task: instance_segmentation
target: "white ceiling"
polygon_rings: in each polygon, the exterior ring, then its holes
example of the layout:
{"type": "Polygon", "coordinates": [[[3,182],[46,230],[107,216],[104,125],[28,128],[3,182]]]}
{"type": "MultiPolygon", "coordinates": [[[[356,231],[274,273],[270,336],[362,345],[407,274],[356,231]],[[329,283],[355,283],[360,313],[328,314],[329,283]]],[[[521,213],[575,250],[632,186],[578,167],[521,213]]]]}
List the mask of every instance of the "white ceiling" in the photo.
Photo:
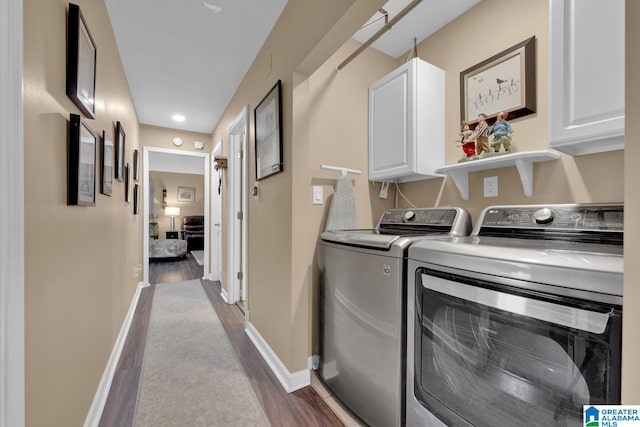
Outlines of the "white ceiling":
{"type": "MultiPolygon", "coordinates": [[[[141,123],[208,134],[212,132],[286,4],[286,0],[105,0],[138,117],[141,123]],[[187,119],[180,124],[170,118],[177,113],[184,115],[187,119]]],[[[396,58],[411,48],[415,36],[419,42],[474,5],[481,0],[423,0],[415,9],[375,43],[373,47],[396,58]]],[[[384,7],[391,19],[412,0],[390,0],[384,7]]],[[[357,32],[354,38],[363,42],[382,26],[381,20],[357,32]]]]}
{"type": "MultiPolygon", "coordinates": [[[[396,58],[410,50],[416,38],[418,44],[425,39],[481,1],[479,0],[422,0],[409,14],[405,16],[390,30],[370,46],[395,58],[396,58]]],[[[357,31],[353,38],[363,43],[383,27],[384,20],[380,19],[357,31]]],[[[413,0],[390,0],[382,7],[388,14],[389,20],[393,19],[401,11],[413,0]]],[[[383,16],[381,13],[377,13],[372,19],[383,16]]]]}
{"type": "Polygon", "coordinates": [[[211,133],[285,6],[285,0],[105,0],[140,123],[205,133],[211,133]],[[183,114],[187,118],[181,124],[170,119],[176,113],[183,114]],[[217,7],[221,8],[220,12],[213,11],[217,7]]]}

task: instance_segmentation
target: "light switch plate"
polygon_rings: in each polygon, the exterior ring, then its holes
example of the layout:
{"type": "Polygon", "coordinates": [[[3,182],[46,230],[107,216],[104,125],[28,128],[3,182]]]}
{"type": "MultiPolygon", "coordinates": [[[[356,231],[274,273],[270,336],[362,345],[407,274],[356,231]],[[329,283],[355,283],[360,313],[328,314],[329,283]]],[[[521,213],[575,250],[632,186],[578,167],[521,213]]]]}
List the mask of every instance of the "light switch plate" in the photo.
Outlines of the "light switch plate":
{"type": "Polygon", "coordinates": [[[484,196],[485,198],[492,197],[498,197],[498,178],[497,176],[494,176],[490,177],[484,177],[484,196]]]}
{"type": "Polygon", "coordinates": [[[316,205],[322,205],[323,203],[323,187],[321,186],[314,186],[312,187],[313,191],[313,204],[316,205]]]}

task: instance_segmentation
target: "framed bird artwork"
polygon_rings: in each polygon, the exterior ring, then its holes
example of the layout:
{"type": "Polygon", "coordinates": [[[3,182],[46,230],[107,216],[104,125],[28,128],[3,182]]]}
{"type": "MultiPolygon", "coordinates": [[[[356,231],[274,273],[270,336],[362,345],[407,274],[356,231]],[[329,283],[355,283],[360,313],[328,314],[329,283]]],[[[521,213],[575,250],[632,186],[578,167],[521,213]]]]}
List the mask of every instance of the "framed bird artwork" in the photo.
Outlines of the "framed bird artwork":
{"type": "Polygon", "coordinates": [[[499,112],[506,112],[513,119],[534,113],[536,109],[536,78],[535,55],[535,35],[465,70],[460,73],[460,101],[461,121],[469,123],[472,130],[477,124],[479,114],[485,115],[489,124],[494,122],[499,112]]]}

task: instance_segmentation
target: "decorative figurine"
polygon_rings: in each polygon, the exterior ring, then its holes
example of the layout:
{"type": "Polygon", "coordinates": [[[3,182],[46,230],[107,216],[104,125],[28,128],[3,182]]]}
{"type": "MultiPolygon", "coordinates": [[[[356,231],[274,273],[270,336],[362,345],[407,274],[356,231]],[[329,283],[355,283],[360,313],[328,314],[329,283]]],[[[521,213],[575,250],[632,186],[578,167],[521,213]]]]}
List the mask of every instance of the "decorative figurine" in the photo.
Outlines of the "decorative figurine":
{"type": "Polygon", "coordinates": [[[468,122],[461,122],[461,131],[459,134],[460,137],[458,141],[461,145],[466,158],[472,157],[476,154],[475,149],[475,141],[473,137],[474,132],[470,128],[468,122]]]}
{"type": "Polygon", "coordinates": [[[505,112],[500,112],[497,116],[497,120],[492,126],[489,133],[494,135],[491,145],[494,152],[498,153],[503,145],[506,153],[511,152],[511,143],[513,131],[511,125],[506,121],[507,113],[505,112]]]}
{"type": "Polygon", "coordinates": [[[474,130],[472,138],[476,141],[475,146],[476,155],[480,155],[483,153],[489,153],[490,151],[488,143],[488,137],[489,127],[486,122],[487,114],[480,113],[478,116],[478,123],[474,130]]]}

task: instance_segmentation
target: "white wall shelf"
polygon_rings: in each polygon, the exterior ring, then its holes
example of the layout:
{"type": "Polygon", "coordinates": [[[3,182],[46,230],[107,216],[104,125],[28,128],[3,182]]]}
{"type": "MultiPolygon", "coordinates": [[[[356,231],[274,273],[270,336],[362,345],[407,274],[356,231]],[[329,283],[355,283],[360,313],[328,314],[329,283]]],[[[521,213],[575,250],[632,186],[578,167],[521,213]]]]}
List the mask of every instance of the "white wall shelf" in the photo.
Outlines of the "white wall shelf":
{"type": "Polygon", "coordinates": [[[440,168],[435,171],[437,173],[448,175],[454,182],[460,193],[463,200],[469,200],[469,181],[468,176],[470,172],[502,168],[516,165],[522,182],[525,196],[529,197],[533,197],[533,163],[542,162],[559,159],[559,155],[550,151],[544,150],[537,151],[521,152],[501,155],[494,157],[465,162],[440,168]]]}

